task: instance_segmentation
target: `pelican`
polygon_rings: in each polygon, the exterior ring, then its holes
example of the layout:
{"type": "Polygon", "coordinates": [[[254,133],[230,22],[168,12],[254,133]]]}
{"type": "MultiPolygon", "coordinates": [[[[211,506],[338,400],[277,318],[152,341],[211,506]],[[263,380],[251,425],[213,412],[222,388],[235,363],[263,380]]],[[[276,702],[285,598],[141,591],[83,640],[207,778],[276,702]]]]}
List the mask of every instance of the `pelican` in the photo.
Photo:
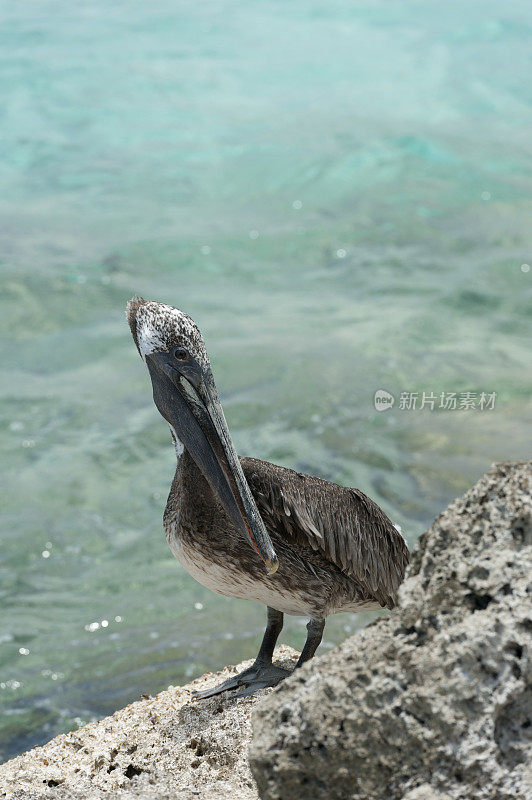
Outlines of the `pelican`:
{"type": "Polygon", "coordinates": [[[326,617],[334,613],[393,607],[410,556],[404,539],[380,507],[362,492],[264,461],[237,455],[225,419],[202,334],[188,314],[168,305],[135,297],[127,305],[127,318],[138,352],[146,365],[151,379],[155,405],[169,425],[178,462],[163,517],[163,525],[168,544],[186,571],[203,585],[221,595],[258,601],[267,606],[267,627],[254,665],[216,687],[196,693],[198,700],[238,688],[237,698],[277,684],[290,673],[271,662],[285,614],[307,616],[307,638],[295,668],[312,658],[321,641],[326,617]]]}

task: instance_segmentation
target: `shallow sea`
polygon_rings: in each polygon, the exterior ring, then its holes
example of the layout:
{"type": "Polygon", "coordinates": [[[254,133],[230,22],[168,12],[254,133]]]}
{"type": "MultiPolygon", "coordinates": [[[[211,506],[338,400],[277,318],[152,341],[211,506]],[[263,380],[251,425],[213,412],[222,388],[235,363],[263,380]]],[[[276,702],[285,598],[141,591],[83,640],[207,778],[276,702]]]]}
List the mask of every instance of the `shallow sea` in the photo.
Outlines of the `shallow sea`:
{"type": "MultiPolygon", "coordinates": [[[[168,431],[152,404],[149,382],[124,322],[124,302],[135,293],[179,306],[195,318],[205,334],[225,411],[238,450],[363,489],[379,502],[412,542],[453,497],[462,493],[496,460],[530,456],[532,202],[531,13],[529,2],[330,1],[188,2],[5,0],[0,13],[0,299],[2,504],[0,562],[0,757],[7,757],[166,686],[255,654],[265,613],[259,605],[217,597],[196,583],[177,565],[165,543],[160,521],[175,461],[168,431]],[[376,411],[373,394],[382,388],[396,397],[392,409],[376,411]],[[457,408],[440,409],[441,394],[456,393],[457,408]]],[[[330,648],[369,619],[340,614],[328,623],[322,649],[330,648]]],[[[306,620],[289,618],[282,640],[301,647],[306,620]]]]}

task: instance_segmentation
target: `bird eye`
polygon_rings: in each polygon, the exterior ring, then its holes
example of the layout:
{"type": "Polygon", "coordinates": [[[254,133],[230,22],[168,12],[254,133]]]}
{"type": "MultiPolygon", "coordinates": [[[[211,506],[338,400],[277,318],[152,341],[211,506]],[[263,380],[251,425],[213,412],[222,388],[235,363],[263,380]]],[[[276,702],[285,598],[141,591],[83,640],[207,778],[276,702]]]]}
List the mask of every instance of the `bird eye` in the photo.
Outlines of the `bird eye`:
{"type": "Polygon", "coordinates": [[[181,362],[182,362],[186,361],[189,357],[188,351],[185,348],[179,347],[174,350],[174,355],[175,359],[181,362]]]}

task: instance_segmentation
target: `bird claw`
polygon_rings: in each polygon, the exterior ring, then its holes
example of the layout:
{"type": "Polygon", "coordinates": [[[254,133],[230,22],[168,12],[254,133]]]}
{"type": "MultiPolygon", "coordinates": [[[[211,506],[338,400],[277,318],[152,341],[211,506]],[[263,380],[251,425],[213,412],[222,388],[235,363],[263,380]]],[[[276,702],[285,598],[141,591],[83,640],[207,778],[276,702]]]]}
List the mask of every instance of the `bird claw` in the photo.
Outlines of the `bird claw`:
{"type": "Polygon", "coordinates": [[[212,688],[200,691],[194,691],[192,695],[192,700],[197,700],[206,699],[234,689],[241,688],[241,690],[232,697],[239,698],[248,696],[261,689],[275,686],[290,674],[290,671],[273,665],[263,667],[259,666],[253,666],[247,669],[233,677],[212,688]]]}

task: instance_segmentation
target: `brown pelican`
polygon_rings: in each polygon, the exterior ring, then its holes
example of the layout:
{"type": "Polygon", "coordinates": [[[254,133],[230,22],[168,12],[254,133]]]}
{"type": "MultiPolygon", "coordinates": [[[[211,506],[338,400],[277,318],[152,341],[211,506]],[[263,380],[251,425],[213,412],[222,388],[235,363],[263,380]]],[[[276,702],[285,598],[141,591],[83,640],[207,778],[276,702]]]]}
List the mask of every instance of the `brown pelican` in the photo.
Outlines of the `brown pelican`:
{"type": "Polygon", "coordinates": [[[261,460],[237,456],[221,406],[202,335],[191,318],[174,307],[136,297],[127,304],[127,317],[137,349],[145,362],[151,378],[155,405],[170,427],[177,457],[177,466],[164,514],[164,527],[168,544],[185,569],[201,584],[222,595],[259,601],[267,606],[267,627],[254,666],[214,688],[196,694],[200,699],[238,688],[237,698],[276,684],[289,673],[271,662],[285,613],[309,617],[307,638],[296,668],[312,657],[320,644],[327,615],[392,606],[410,556],[404,539],[379,506],[359,490],[345,487],[261,460]]]}

